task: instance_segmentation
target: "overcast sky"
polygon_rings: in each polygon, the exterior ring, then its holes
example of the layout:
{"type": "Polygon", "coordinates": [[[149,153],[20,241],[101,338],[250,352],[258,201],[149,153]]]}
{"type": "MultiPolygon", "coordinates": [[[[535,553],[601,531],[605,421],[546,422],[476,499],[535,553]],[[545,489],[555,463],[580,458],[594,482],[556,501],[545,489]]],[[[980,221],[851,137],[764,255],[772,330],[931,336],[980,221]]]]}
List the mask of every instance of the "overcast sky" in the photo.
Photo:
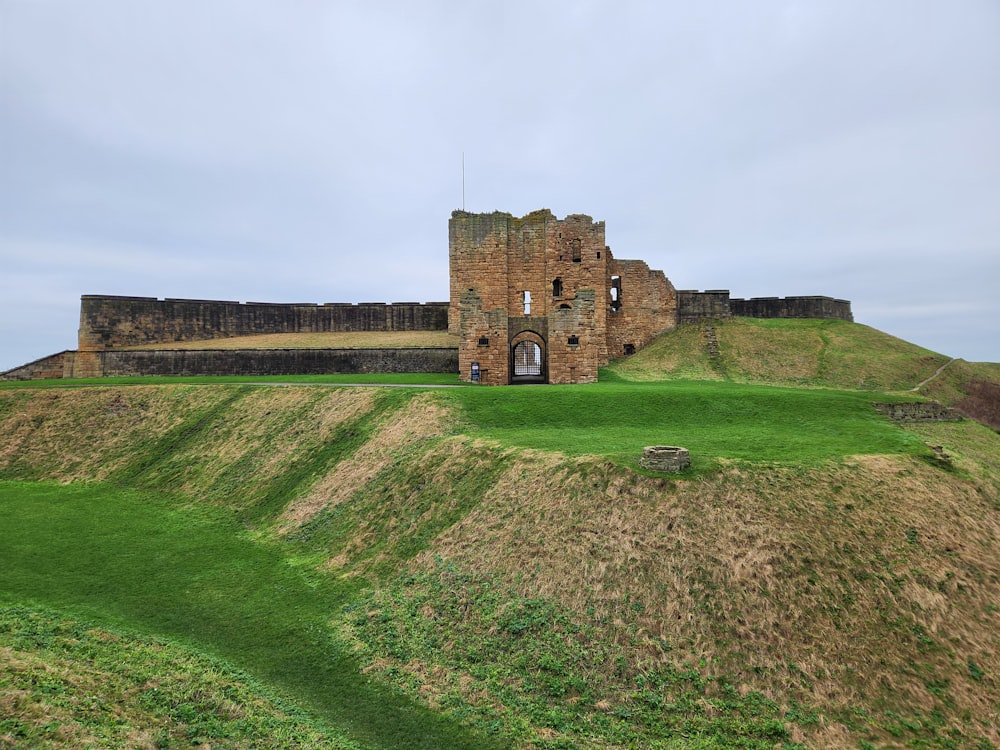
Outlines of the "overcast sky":
{"type": "Polygon", "coordinates": [[[974,361],[1000,361],[1000,8],[998,0],[588,1],[399,2],[311,0],[0,0],[0,371],[76,345],[81,293],[285,302],[444,301],[448,296],[447,223],[452,210],[527,212],[584,213],[606,222],[606,238],[617,258],[639,258],[664,271],[678,289],[730,289],[734,297],[822,294],[852,300],[856,320],[941,353],[974,361]]]}

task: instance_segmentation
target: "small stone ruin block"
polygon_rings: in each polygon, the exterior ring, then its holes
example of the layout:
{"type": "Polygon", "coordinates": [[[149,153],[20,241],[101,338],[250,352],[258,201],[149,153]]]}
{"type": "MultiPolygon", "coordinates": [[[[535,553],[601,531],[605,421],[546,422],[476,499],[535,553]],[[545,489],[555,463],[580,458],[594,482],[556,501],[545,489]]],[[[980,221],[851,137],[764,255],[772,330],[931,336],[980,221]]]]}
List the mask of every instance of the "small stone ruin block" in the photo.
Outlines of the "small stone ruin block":
{"type": "Polygon", "coordinates": [[[639,462],[640,467],[652,471],[668,473],[674,473],[682,471],[690,465],[690,454],[687,448],[673,446],[650,446],[644,448],[642,456],[639,462]]]}

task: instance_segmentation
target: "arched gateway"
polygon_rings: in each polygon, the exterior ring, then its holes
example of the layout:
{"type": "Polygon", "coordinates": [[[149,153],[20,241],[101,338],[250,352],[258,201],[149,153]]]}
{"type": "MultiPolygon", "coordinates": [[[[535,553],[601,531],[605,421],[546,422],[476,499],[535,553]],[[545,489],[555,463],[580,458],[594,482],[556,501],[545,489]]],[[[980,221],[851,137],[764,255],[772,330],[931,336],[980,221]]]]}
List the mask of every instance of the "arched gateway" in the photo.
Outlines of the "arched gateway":
{"type": "Polygon", "coordinates": [[[510,384],[543,383],[547,382],[546,351],[545,340],[535,332],[526,331],[519,334],[512,340],[510,350],[510,384]]]}

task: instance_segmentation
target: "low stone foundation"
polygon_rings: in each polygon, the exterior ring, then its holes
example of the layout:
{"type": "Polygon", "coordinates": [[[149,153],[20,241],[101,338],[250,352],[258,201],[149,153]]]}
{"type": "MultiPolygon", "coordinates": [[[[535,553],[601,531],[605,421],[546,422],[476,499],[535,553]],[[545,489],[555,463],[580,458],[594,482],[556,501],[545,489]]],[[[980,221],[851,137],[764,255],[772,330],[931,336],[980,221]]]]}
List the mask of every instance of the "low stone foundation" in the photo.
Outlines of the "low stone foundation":
{"type": "Polygon", "coordinates": [[[935,402],[904,402],[900,403],[873,403],[874,408],[894,421],[905,422],[947,422],[962,421],[963,415],[955,410],[935,402]]]}
{"type": "Polygon", "coordinates": [[[643,454],[639,462],[640,467],[647,470],[668,473],[674,473],[682,471],[690,465],[690,454],[688,449],[674,446],[652,446],[643,448],[643,454]]]}
{"type": "Polygon", "coordinates": [[[458,348],[368,348],[362,349],[135,350],[109,350],[93,352],[64,352],[0,375],[2,380],[25,380],[49,378],[139,376],[260,375],[403,373],[458,373],[458,348]]]}

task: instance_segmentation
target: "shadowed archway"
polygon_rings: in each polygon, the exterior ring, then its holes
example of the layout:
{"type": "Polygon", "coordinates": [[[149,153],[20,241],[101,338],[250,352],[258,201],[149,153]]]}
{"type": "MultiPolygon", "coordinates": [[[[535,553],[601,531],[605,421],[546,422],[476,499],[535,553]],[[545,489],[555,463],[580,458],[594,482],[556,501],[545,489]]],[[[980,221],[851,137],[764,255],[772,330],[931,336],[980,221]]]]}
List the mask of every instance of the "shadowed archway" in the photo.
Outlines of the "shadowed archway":
{"type": "Polygon", "coordinates": [[[546,348],[544,339],[536,333],[530,331],[526,331],[517,335],[511,342],[510,355],[510,384],[547,383],[546,348]]]}

